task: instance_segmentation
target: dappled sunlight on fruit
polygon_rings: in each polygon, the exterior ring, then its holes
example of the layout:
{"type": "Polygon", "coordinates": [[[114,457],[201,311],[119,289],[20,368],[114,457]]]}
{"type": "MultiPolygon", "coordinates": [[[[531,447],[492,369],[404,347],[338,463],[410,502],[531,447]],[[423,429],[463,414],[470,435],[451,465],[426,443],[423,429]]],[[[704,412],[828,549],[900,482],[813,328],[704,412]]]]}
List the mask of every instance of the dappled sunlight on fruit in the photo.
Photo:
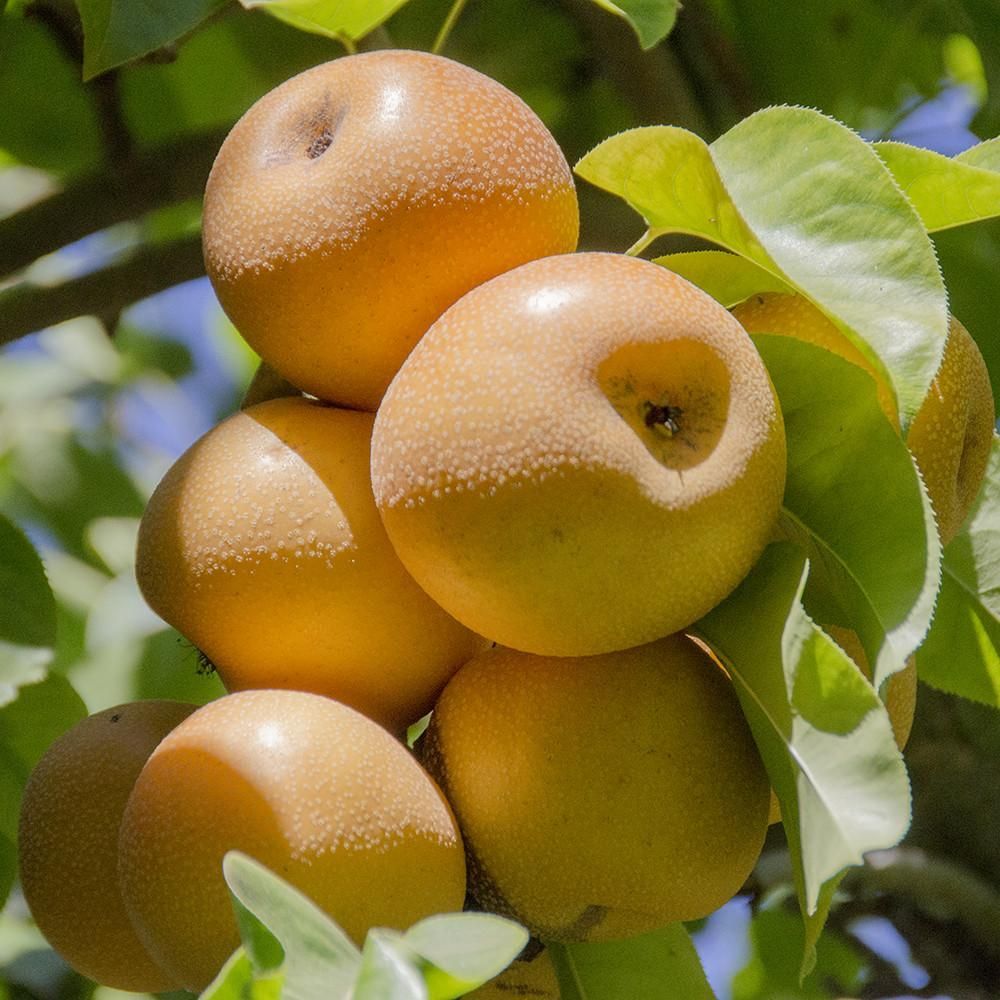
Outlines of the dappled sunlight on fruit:
{"type": "Polygon", "coordinates": [[[391,548],[373,502],[368,473],[372,416],[298,398],[266,402],[229,418],[194,445],[170,470],[148,503],[139,534],[136,575],[150,605],[207,655],[230,690],[264,687],[296,688],[335,697],[399,733],[429,710],[447,679],[483,642],[447,615],[411,579],[391,548]]]}

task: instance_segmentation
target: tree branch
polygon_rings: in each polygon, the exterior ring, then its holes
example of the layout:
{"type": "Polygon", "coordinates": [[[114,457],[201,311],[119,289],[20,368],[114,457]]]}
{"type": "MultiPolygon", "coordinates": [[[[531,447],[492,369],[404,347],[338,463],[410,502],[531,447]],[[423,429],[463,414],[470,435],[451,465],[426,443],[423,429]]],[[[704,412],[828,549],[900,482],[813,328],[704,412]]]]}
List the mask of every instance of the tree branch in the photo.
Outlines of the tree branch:
{"type": "Polygon", "coordinates": [[[1000,893],[965,866],[945,858],[932,856],[917,848],[902,847],[870,854],[864,866],[850,870],[844,885],[855,891],[883,893],[908,900],[927,915],[940,920],[959,922],[972,940],[995,961],[1000,961],[1000,893]]]}
{"type": "Polygon", "coordinates": [[[634,111],[640,125],[669,124],[681,126],[704,136],[708,131],[708,122],[689,81],[668,41],[648,51],[642,50],[632,29],[621,19],[601,10],[588,0],[562,0],[562,5],[580,26],[605,76],[619,89],[634,111]]]}
{"type": "Polygon", "coordinates": [[[201,196],[216,154],[226,134],[226,129],[184,138],[172,146],[148,151],[124,164],[120,172],[96,174],[71,184],[68,188],[12,215],[0,220],[0,276],[21,270],[38,258],[90,234],[164,206],[201,196]]]}
{"type": "Polygon", "coordinates": [[[182,282],[204,275],[201,238],[197,235],[163,244],[147,245],[125,258],[103,269],[52,287],[21,283],[0,292],[0,346],[33,332],[81,315],[114,316],[128,305],[182,282]]]}

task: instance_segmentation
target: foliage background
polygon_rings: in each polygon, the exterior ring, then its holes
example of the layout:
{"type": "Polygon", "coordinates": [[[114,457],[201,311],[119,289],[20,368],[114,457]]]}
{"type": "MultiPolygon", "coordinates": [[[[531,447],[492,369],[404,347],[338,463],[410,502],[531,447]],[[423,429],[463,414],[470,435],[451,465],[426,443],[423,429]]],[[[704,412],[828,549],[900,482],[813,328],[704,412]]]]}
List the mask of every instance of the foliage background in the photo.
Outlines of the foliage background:
{"type": "MultiPolygon", "coordinates": [[[[8,0],[0,22],[0,345],[0,508],[40,549],[54,594],[55,656],[0,644],[0,766],[7,777],[23,774],[44,745],[79,714],[138,697],[212,698],[220,692],[217,680],[199,674],[196,653],[145,609],[132,577],[134,534],[145,499],[173,458],[237,404],[257,360],[226,323],[202,275],[198,203],[208,168],[226,130],[258,96],[295,72],[345,52],[341,40],[297,30],[264,12],[218,1],[170,4],[170,25],[128,16],[129,3],[8,0]],[[48,679],[14,692],[45,665],[48,679]],[[142,57],[116,66],[123,53],[142,57]]],[[[608,135],[636,125],[670,123],[714,139],[752,111],[774,103],[818,108],[872,138],[893,136],[951,154],[1000,131],[1000,20],[994,0],[773,0],[689,0],[667,39],[644,52],[629,25],[590,0],[471,0],[454,27],[445,52],[512,87],[542,116],[573,163],[608,135]]],[[[764,906],[737,900],[695,935],[719,998],[950,996],[995,998],[1000,980],[1000,734],[993,711],[922,687],[908,761],[914,792],[914,818],[904,847],[852,873],[820,949],[817,972],[798,984],[802,928],[786,905],[790,873],[780,827],[775,829],[751,886],[764,906]]],[[[954,310],[976,337],[1000,389],[1000,342],[994,321],[1000,304],[1000,221],[937,233],[935,242],[954,310]]],[[[43,948],[15,890],[0,919],[0,997],[78,997],[94,990],[43,948]]],[[[619,201],[581,182],[582,247],[623,251],[642,233],[636,216],[619,201]]],[[[451,7],[450,0],[410,0],[361,44],[430,48],[451,7]]],[[[11,882],[17,781],[0,777],[0,881],[11,882]]],[[[672,237],[657,242],[655,252],[701,248],[696,240],[672,237]]],[[[4,601],[14,601],[23,581],[4,578],[4,601]]],[[[47,645],[42,621],[36,647],[47,645]]]]}

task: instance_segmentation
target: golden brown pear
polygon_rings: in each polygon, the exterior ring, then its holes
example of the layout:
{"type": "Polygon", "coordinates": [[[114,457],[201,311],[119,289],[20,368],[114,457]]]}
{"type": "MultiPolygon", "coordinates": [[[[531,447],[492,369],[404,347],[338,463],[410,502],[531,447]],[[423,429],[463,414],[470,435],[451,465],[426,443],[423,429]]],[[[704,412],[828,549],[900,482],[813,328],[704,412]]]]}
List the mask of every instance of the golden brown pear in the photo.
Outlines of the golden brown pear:
{"type": "Polygon", "coordinates": [[[439,790],[402,743],[364,716],[330,699],[295,691],[246,691],[224,697],[196,711],[161,743],[138,776],[121,824],[119,870],[123,898],[139,936],[157,962],[189,990],[204,989],[240,941],[222,869],[224,854],[235,849],[250,855],[308,895],[359,944],[373,925],[402,929],[433,913],[462,909],[465,892],[465,869],[461,841],[449,808],[439,790]]]}
{"type": "Polygon", "coordinates": [[[440,609],[409,576],[390,545],[372,498],[369,475],[371,414],[338,409],[302,398],[284,398],[259,404],[217,425],[176,462],[153,493],[141,522],[137,555],[138,584],[151,607],[210,658],[228,689],[293,688],[336,697],[398,733],[426,713],[449,677],[483,642],[440,609]]]}
{"type": "Polygon", "coordinates": [[[298,74],[260,99],[237,123],[219,151],[204,194],[205,266],[225,311],[249,343],[279,374],[304,391],[351,407],[374,410],[395,371],[422,334],[447,307],[472,287],[529,259],[575,250],[579,225],[575,187],[565,158],[547,128],[519,97],[483,74],[446,58],[415,51],[377,51],[338,59],[298,74]]]}
{"type": "Polygon", "coordinates": [[[121,990],[152,993],[177,989],[181,982],[157,963],[137,937],[122,901],[117,872],[119,830],[126,802],[141,769],[161,739],[195,710],[195,706],[171,701],[153,700],[120,705],[89,716],[55,741],[35,767],[26,786],[21,806],[18,838],[20,877],[23,891],[34,920],[53,948],[76,970],[99,983],[121,990]]]}
{"type": "Polygon", "coordinates": [[[428,332],[397,375],[376,418],[372,452],[373,491],[387,531],[402,561],[425,590],[467,627],[502,644],[541,654],[585,655],[633,646],[686,627],[722,600],[747,573],[771,535],[783,493],[786,460],[783,422],[766,369],[745,331],[720,305],[685,280],[651,263],[622,255],[591,253],[552,257],[524,265],[477,288],[453,306],[428,332]]]}
{"type": "Polygon", "coordinates": [[[635,935],[678,920],[699,919],[737,893],[759,856],[767,824],[769,782],[729,679],[694,642],[678,634],[635,649],[583,658],[542,657],[498,647],[478,655],[453,678],[435,708],[421,753],[452,805],[466,841],[472,897],[486,909],[518,919],[542,940],[604,940],[635,935]]]}

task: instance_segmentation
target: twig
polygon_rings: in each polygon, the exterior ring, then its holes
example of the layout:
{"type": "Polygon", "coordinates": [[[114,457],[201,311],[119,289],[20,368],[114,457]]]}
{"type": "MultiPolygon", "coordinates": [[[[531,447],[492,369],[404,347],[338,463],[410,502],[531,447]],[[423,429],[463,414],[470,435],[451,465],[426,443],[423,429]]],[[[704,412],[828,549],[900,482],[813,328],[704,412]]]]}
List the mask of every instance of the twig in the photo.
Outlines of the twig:
{"type": "Polygon", "coordinates": [[[640,47],[635,35],[624,21],[601,10],[589,0],[562,0],[562,5],[582,27],[590,49],[600,63],[603,73],[623,94],[634,111],[640,125],[668,123],[681,126],[708,138],[709,124],[692,87],[668,41],[644,52],[640,47]]]}
{"type": "Polygon", "coordinates": [[[199,235],[163,244],[145,246],[124,259],[96,272],[50,287],[21,283],[0,292],[0,344],[8,343],[33,332],[82,315],[109,316],[135,302],[179,283],[204,275],[201,239],[199,235]]]}

